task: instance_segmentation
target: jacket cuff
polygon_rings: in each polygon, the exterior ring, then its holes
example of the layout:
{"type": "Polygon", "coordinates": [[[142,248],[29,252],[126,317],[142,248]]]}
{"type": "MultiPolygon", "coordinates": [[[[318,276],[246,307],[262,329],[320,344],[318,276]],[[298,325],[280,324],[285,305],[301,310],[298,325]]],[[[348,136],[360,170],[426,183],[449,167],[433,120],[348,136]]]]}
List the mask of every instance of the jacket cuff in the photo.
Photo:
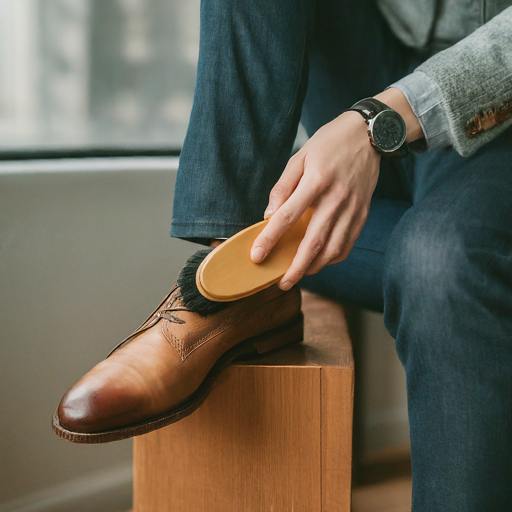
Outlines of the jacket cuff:
{"type": "Polygon", "coordinates": [[[389,86],[400,89],[406,97],[414,113],[417,117],[422,128],[425,137],[426,149],[430,150],[448,147],[453,145],[453,139],[445,109],[443,105],[441,95],[437,84],[427,75],[420,71],[415,71],[389,86]]]}

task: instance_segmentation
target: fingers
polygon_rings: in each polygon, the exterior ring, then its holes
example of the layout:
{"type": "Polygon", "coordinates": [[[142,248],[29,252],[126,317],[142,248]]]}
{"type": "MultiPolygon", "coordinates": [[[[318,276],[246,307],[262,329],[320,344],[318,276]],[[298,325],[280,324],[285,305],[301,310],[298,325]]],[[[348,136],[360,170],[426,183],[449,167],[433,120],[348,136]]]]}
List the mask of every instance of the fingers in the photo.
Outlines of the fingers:
{"type": "Polygon", "coordinates": [[[333,226],[322,249],[311,262],[305,272],[306,275],[311,275],[316,273],[329,263],[342,257],[343,247],[346,245],[345,242],[348,238],[350,230],[350,220],[342,216],[336,222],[333,226]]]}
{"type": "Polygon", "coordinates": [[[345,260],[347,258],[362,230],[366,221],[367,215],[366,210],[351,216],[347,215],[348,221],[343,215],[334,225],[322,250],[312,262],[310,266],[306,271],[306,275],[311,275],[318,272],[327,265],[338,263],[345,260]]]}
{"type": "Polygon", "coordinates": [[[280,178],[270,192],[269,202],[264,214],[265,219],[269,217],[275,212],[287,201],[298,185],[303,174],[304,166],[304,157],[300,152],[291,157],[280,178]]]}
{"type": "Polygon", "coordinates": [[[306,185],[304,181],[301,181],[291,196],[276,212],[270,219],[270,221],[254,241],[251,251],[250,256],[253,262],[258,263],[264,260],[271,250],[286,231],[291,228],[300,217],[315,200],[317,193],[316,189],[310,185],[306,185]]]}
{"type": "Polygon", "coordinates": [[[311,263],[318,255],[322,250],[327,239],[333,223],[336,218],[332,215],[322,214],[315,212],[309,224],[304,238],[298,248],[297,253],[291,265],[279,283],[279,287],[284,290],[288,290],[304,276],[311,263]]]}
{"type": "Polygon", "coordinates": [[[317,216],[318,221],[313,217],[304,238],[290,267],[279,283],[280,289],[287,290],[294,285],[305,275],[310,275],[319,271],[327,265],[340,262],[347,258],[364,225],[367,215],[366,210],[356,210],[352,205],[345,205],[344,210],[323,217],[317,216]]]}
{"type": "Polygon", "coordinates": [[[279,286],[284,290],[291,288],[307,273],[315,273],[328,264],[342,260],[347,257],[365,222],[367,210],[378,176],[380,161],[369,146],[362,130],[352,137],[350,130],[341,138],[340,126],[329,124],[327,128],[318,131],[298,153],[290,159],[281,177],[272,190],[265,214],[268,223],[253,243],[250,257],[256,264],[263,261],[285,232],[289,230],[310,205],[314,207],[314,213],[305,235],[290,267],[281,280],[279,286]],[[339,140],[348,140],[347,147],[338,148],[339,140]]]}

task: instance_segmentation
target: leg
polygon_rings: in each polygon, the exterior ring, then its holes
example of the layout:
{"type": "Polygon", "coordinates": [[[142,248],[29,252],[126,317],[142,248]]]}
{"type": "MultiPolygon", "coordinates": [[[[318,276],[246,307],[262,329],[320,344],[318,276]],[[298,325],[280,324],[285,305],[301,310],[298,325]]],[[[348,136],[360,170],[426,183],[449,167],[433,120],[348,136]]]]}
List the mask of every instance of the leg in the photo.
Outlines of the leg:
{"type": "Polygon", "coordinates": [[[188,131],[181,155],[174,204],[174,212],[171,236],[193,238],[230,236],[245,227],[262,219],[270,190],[279,177],[289,157],[298,126],[301,108],[307,85],[307,56],[313,17],[314,0],[210,0],[202,2],[200,52],[194,104],[188,131]]]}
{"type": "Polygon", "coordinates": [[[261,220],[270,190],[279,177],[290,155],[308,85],[308,70],[311,65],[310,85],[303,113],[303,122],[310,133],[335,117],[357,99],[377,92],[405,74],[411,65],[412,53],[395,38],[372,3],[367,0],[355,3],[330,0],[259,0],[255,2],[227,0],[212,0],[201,4],[201,39],[196,90],[189,128],[182,152],[176,187],[171,236],[195,239],[230,236],[248,225],[261,220]],[[309,46],[314,41],[310,60],[309,46]]]}
{"type": "Polygon", "coordinates": [[[509,197],[512,186],[510,131],[469,159],[463,159],[450,152],[437,152],[419,159],[413,179],[416,185],[416,204],[405,214],[390,238],[384,272],[385,323],[388,329],[395,338],[397,350],[406,371],[412,448],[414,511],[455,511],[512,510],[512,408],[510,402],[512,390],[512,202],[509,197]],[[435,181],[428,180],[434,174],[439,175],[435,181]]]}

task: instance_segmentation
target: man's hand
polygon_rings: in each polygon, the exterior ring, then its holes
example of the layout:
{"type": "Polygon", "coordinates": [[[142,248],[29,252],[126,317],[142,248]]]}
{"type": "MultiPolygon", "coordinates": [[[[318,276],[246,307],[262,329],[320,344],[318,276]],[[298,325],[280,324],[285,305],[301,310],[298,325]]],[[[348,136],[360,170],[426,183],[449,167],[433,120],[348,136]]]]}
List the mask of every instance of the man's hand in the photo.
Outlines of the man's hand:
{"type": "Polygon", "coordinates": [[[251,259],[257,263],[262,262],[280,238],[297,220],[309,206],[313,206],[313,214],[305,236],[290,267],[278,285],[284,290],[288,290],[305,275],[314,274],[327,265],[345,260],[361,231],[367,218],[371,198],[377,182],[380,164],[380,156],[371,146],[367,132],[367,127],[361,115],[356,112],[346,112],[317,131],[298,153],[290,159],[281,177],[271,192],[265,218],[271,217],[269,223],[256,239],[251,250],[251,259]]]}
{"type": "MultiPolygon", "coordinates": [[[[367,126],[359,113],[351,111],[343,114],[317,131],[298,153],[290,159],[281,177],[271,192],[265,218],[271,217],[269,223],[256,239],[251,250],[251,259],[257,263],[262,262],[280,238],[297,220],[310,205],[314,211],[305,236],[290,267],[278,285],[284,290],[288,290],[304,276],[316,273],[325,266],[343,261],[348,256],[366,221],[372,195],[376,186],[380,165],[380,156],[370,144],[367,132],[367,126]]],[[[398,112],[406,122],[408,143],[423,137],[422,127],[403,93],[398,88],[389,88],[375,97],[398,112]]]]}

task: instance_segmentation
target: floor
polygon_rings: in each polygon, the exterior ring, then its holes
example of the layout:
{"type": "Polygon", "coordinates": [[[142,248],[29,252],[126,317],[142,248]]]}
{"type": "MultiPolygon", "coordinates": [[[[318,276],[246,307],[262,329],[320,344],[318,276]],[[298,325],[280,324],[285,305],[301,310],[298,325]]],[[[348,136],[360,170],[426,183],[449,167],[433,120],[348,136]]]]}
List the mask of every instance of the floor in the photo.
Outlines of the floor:
{"type": "Polygon", "coordinates": [[[381,483],[357,487],[353,489],[352,512],[410,512],[411,508],[411,477],[402,477],[381,483]]]}

